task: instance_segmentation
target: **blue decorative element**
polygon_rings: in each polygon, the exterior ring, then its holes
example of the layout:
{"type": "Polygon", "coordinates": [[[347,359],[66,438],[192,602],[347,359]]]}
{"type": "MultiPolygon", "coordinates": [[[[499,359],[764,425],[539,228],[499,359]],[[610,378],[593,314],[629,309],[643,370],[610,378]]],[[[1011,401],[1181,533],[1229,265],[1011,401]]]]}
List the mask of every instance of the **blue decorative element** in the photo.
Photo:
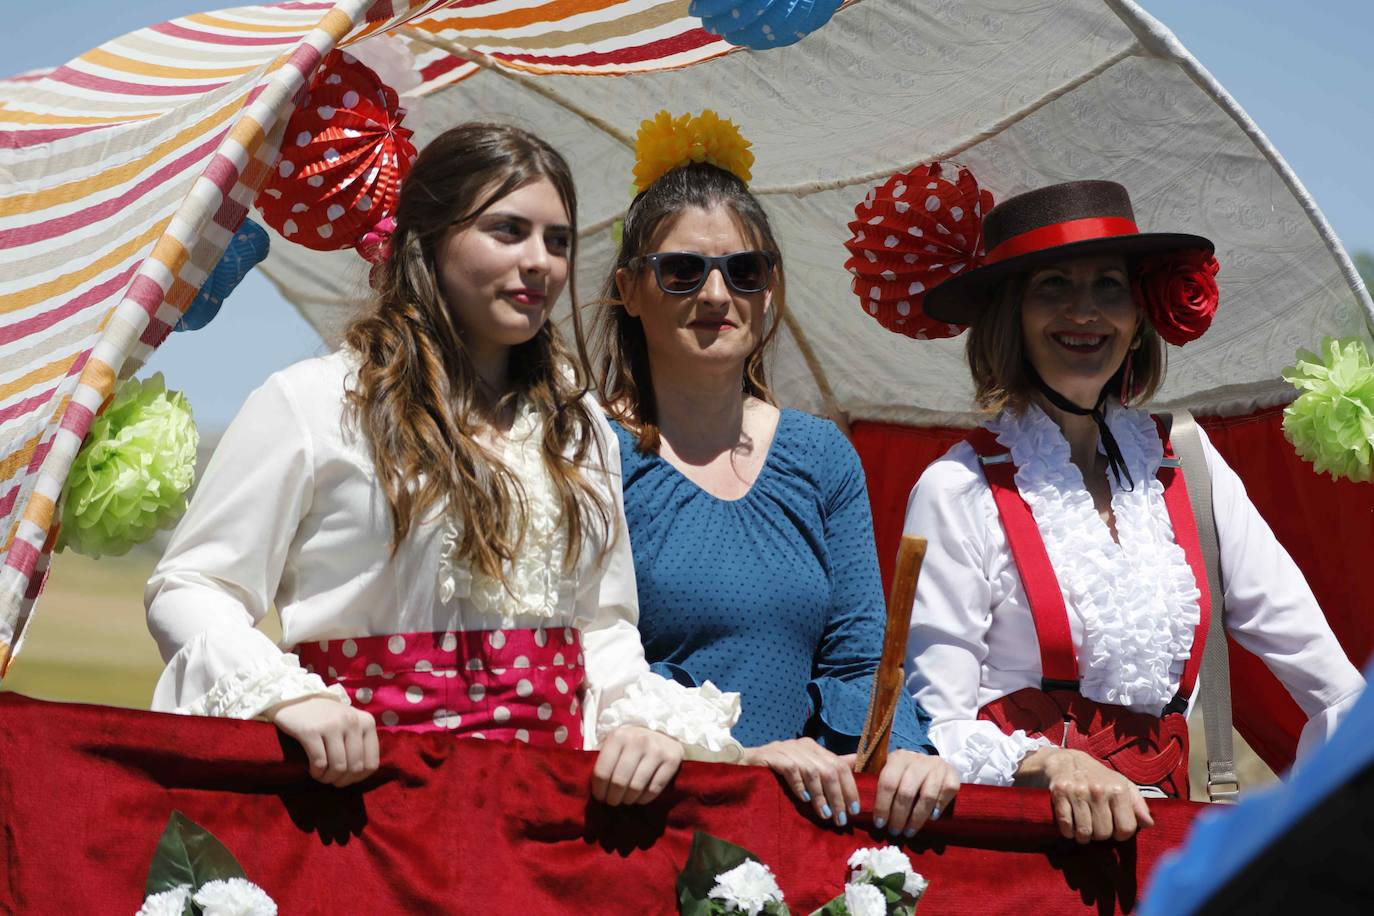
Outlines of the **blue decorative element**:
{"type": "Polygon", "coordinates": [[[700,18],[706,30],[734,44],[757,50],[765,50],[792,44],[825,25],[842,4],[844,0],[692,0],[688,13],[700,18]]]}
{"type": "Polygon", "coordinates": [[[246,218],[232,238],[220,260],[205,281],[192,302],[174,328],[175,331],[199,330],[213,320],[223,302],[252,268],[265,259],[269,250],[269,236],[265,229],[246,218]]]}

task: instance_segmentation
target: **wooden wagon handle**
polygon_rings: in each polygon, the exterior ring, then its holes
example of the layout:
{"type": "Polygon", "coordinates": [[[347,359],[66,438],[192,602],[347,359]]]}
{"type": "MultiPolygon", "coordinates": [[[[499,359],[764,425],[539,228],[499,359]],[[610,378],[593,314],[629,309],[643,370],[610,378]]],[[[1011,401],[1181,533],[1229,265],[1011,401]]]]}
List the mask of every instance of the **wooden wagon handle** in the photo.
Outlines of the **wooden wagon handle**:
{"type": "Polygon", "coordinates": [[[927,546],[926,538],[904,535],[901,540],[887,604],[886,627],[880,664],[874,677],[869,706],[855,761],[856,772],[877,773],[885,766],[893,718],[901,691],[905,689],[903,668],[911,616],[919,577],[927,546]]]}

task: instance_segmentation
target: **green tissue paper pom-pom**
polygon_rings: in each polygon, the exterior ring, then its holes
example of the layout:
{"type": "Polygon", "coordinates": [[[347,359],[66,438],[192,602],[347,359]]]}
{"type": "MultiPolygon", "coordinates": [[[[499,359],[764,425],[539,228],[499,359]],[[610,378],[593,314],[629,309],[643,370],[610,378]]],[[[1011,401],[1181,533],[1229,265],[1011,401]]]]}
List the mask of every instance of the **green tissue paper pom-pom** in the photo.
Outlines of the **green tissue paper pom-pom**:
{"type": "Polygon", "coordinates": [[[157,530],[172,527],[186,510],[186,496],[194,480],[198,435],[187,400],[178,392],[167,391],[161,372],[143,380],[131,379],[122,383],[108,409],[92,423],[91,429],[72,466],[63,493],[62,525],[56,547],[59,551],[67,547],[87,556],[122,555],[135,545],[149,539],[157,530]]]}
{"type": "Polygon", "coordinates": [[[1371,481],[1371,463],[1374,458],[1374,364],[1364,342],[1358,338],[1328,339],[1323,339],[1320,355],[1303,350],[1298,352],[1296,364],[1283,372],[1283,377],[1301,391],[1299,397],[1285,410],[1283,425],[1285,435],[1300,456],[1313,464],[1316,471],[1361,482],[1371,481]]]}

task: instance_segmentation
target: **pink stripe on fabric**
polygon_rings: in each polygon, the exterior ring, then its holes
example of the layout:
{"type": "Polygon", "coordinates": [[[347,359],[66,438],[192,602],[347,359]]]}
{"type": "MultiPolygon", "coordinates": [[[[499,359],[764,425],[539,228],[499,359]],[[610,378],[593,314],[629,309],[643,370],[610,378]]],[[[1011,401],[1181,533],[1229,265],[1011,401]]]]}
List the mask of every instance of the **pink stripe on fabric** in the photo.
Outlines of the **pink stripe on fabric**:
{"type": "Polygon", "coordinates": [[[366,15],[366,22],[372,22],[379,21],[390,18],[394,15],[392,3],[388,0],[377,0],[374,4],[368,11],[366,15]]]}
{"type": "Polygon", "coordinates": [[[34,601],[41,593],[51,572],[51,568],[49,565],[43,572],[41,576],[31,577],[25,595],[25,599],[29,601],[34,601]]]}
{"type": "Polygon", "coordinates": [[[159,169],[119,196],[70,214],[45,221],[0,232],[0,250],[48,240],[116,214],[191,165],[214,152],[227,132],[226,128],[218,131],[206,141],[159,169]]]}
{"type": "Polygon", "coordinates": [[[448,55],[433,63],[422,68],[420,72],[423,80],[428,82],[460,67],[467,62],[455,56],[448,55]]]}
{"type": "Polygon", "coordinates": [[[238,179],[239,171],[235,164],[221,153],[216,153],[212,158],[202,174],[202,178],[207,178],[224,194],[228,194],[238,179]]]}
{"type": "Polygon", "coordinates": [[[223,200],[213,219],[216,224],[232,232],[237,230],[242,223],[248,212],[248,208],[232,198],[226,195],[223,200]]]}
{"type": "Polygon", "coordinates": [[[166,22],[149,27],[152,31],[173,37],[195,42],[213,45],[252,46],[265,46],[291,44],[300,40],[311,31],[311,27],[302,27],[302,31],[294,36],[290,34],[266,37],[231,36],[196,30],[166,22]]]}
{"type": "Polygon", "coordinates": [[[134,280],[124,298],[135,302],[139,305],[150,315],[154,313],[165,297],[166,291],[157,282],[147,275],[139,275],[134,280]]]}
{"type": "Polygon", "coordinates": [[[287,65],[293,67],[304,76],[310,75],[322,58],[319,52],[313,45],[303,44],[292,52],[288,58],[287,65]]]}
{"type": "Polygon", "coordinates": [[[21,538],[16,536],[13,541],[6,559],[6,566],[18,570],[26,580],[32,575],[40,550],[21,538]]]}
{"type": "Polygon", "coordinates": [[[13,509],[20,489],[20,485],[16,484],[2,497],[0,497],[0,516],[8,516],[13,509]]]}
{"type": "Polygon", "coordinates": [[[125,286],[141,264],[141,259],[121,273],[101,283],[63,305],[27,319],[9,324],[0,324],[0,345],[5,345],[46,329],[59,322],[115,294],[125,286]]]}
{"type": "Polygon", "coordinates": [[[7,422],[15,418],[31,412],[46,405],[58,390],[55,386],[40,394],[30,397],[0,410],[0,423],[7,422]]]}
{"type": "Polygon", "coordinates": [[[232,80],[228,79],[218,83],[196,84],[160,85],[131,82],[93,75],[64,66],[58,69],[51,77],[54,81],[80,88],[118,95],[145,96],[164,96],[197,95],[217,90],[232,80]]]}
{"type": "Polygon", "coordinates": [[[172,330],[171,326],[156,317],[152,317],[140,338],[140,342],[155,349],[163,342],[172,330]]]}
{"type": "Polygon", "coordinates": [[[95,417],[94,412],[78,402],[74,400],[69,403],[60,423],[61,428],[71,432],[79,438],[84,439],[95,417]]]}
{"type": "Polygon", "coordinates": [[[40,443],[35,449],[34,453],[27,468],[27,472],[31,474],[37,471],[45,459],[51,448],[55,434],[45,441],[40,443]]]}
{"type": "Polygon", "coordinates": [[[78,135],[95,130],[105,129],[129,122],[117,122],[109,124],[85,125],[76,127],[29,130],[0,130],[0,149],[23,149],[78,135]]]}

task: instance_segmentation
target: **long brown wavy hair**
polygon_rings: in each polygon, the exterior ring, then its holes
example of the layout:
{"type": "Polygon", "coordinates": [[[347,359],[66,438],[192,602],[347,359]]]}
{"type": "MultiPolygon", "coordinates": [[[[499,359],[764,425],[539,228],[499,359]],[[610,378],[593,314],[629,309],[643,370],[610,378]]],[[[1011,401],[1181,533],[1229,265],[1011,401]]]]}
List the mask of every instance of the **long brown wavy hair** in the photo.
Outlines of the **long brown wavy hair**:
{"type": "Polygon", "coordinates": [[[591,389],[573,279],[576,251],[576,198],[570,169],[562,156],[537,136],[508,125],[466,123],[437,136],[418,156],[401,189],[390,255],[375,272],[373,307],[346,330],[345,343],[362,359],[357,384],[347,395],[347,415],[369,444],[379,480],[391,511],[393,553],[418,521],[440,511],[454,512],[463,524],[457,556],[485,576],[507,582],[506,571],[520,549],[528,519],[528,502],[518,476],[475,438],[491,417],[517,398],[528,399],[543,420],[542,456],[556,491],[568,540],[565,569],[577,563],[584,535],[600,536],[604,551],[609,545],[610,509],[605,499],[583,474],[595,449],[597,463],[605,460],[584,395],[591,389]],[[578,358],[574,360],[550,318],[530,340],[511,348],[509,364],[510,391],[495,404],[484,403],[477,373],[440,282],[436,258],[449,228],[468,224],[501,198],[541,178],[554,184],[572,226],[568,284],[578,358]]]}
{"type": "Polygon", "coordinates": [[[688,208],[725,210],[737,223],[748,243],[775,256],[774,278],[769,321],[761,340],[747,358],[744,370],[742,393],[772,404],[774,400],[766,378],[765,362],[785,308],[785,287],[782,255],[764,208],[737,176],[711,164],[693,162],[666,172],[633,200],[625,217],[619,251],[602,289],[599,309],[593,331],[593,349],[601,354],[598,381],[603,404],[611,415],[636,434],[638,449],[656,453],[660,443],[656,403],[651,379],[648,349],[642,323],[625,309],[616,281],[617,271],[639,262],[669,231],[672,221],[688,208]]]}

